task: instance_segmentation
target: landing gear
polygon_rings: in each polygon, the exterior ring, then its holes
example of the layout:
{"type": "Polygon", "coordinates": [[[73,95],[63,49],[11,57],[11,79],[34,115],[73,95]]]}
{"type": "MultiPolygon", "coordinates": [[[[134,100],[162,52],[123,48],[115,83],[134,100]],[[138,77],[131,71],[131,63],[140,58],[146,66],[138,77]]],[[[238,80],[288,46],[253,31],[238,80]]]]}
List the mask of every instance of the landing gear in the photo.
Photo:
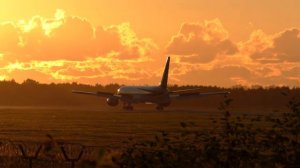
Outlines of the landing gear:
{"type": "Polygon", "coordinates": [[[133,110],[133,106],[129,103],[125,103],[124,101],[123,109],[125,110],[132,111],[133,110]]]}
{"type": "Polygon", "coordinates": [[[155,108],[159,111],[163,111],[164,107],[161,105],[159,105],[155,108]]]}

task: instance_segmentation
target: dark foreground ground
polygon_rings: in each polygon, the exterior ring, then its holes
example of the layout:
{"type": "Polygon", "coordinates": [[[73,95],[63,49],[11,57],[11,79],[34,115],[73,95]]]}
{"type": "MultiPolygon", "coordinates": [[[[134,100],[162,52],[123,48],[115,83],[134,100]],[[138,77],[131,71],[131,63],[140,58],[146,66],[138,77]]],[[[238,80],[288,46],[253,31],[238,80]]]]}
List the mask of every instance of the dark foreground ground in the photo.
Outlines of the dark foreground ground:
{"type": "Polygon", "coordinates": [[[161,131],[175,132],[180,130],[180,122],[192,122],[196,123],[201,127],[206,128],[210,126],[211,118],[220,116],[220,112],[215,109],[193,109],[185,110],[178,108],[171,108],[164,111],[154,111],[152,107],[140,109],[133,111],[124,111],[120,109],[105,107],[0,107],[0,139],[15,141],[40,141],[47,140],[47,134],[51,135],[54,139],[68,142],[79,143],[90,146],[98,146],[108,148],[119,148],[123,141],[132,138],[136,139],[152,137],[161,131]]]}
{"type": "MultiPolygon", "coordinates": [[[[120,108],[100,107],[40,107],[20,106],[16,107],[12,106],[1,106],[0,111],[0,167],[30,167],[30,160],[32,160],[33,167],[72,167],[71,161],[68,156],[75,159],[80,156],[82,150],[83,154],[80,158],[80,163],[73,160],[79,168],[83,160],[99,160],[102,151],[106,151],[105,157],[108,158],[103,167],[115,167],[111,163],[110,155],[118,155],[118,151],[128,144],[123,142],[133,138],[135,141],[152,139],[163,131],[170,133],[182,132],[182,122],[196,124],[198,129],[211,129],[213,124],[213,119],[220,119],[224,113],[216,108],[209,109],[180,107],[171,107],[161,111],[153,110],[153,106],[145,107],[138,107],[133,111],[124,111],[120,108]],[[35,157],[35,153],[42,153],[35,157]]],[[[273,113],[273,109],[252,109],[231,109],[231,114],[236,115],[265,116],[273,113]]],[[[96,161],[91,164],[100,165],[96,161]]],[[[89,165],[88,161],[83,167],[89,165]]],[[[87,167],[96,167],[92,165],[87,167]]]]}
{"type": "MultiPolygon", "coordinates": [[[[211,109],[204,109],[198,108],[190,109],[182,107],[172,107],[168,108],[163,111],[155,111],[152,106],[146,107],[138,107],[133,111],[125,111],[119,108],[101,107],[32,107],[28,106],[14,107],[2,106],[0,109],[0,139],[4,140],[19,141],[40,141],[47,140],[46,134],[51,135],[54,139],[77,143],[81,143],[90,146],[96,146],[108,148],[119,148],[123,141],[129,138],[135,138],[135,139],[152,137],[161,131],[173,132],[180,131],[180,122],[192,122],[196,124],[201,128],[205,129],[210,127],[212,118],[219,118],[221,113],[217,108],[211,109]]],[[[232,112],[236,114],[263,115],[271,113],[271,109],[265,110],[259,109],[254,112],[251,110],[243,110],[233,109],[232,112]]]]}
{"type": "MultiPolygon", "coordinates": [[[[83,158],[95,159],[99,155],[99,151],[104,150],[116,151],[125,145],[123,142],[131,138],[137,140],[143,140],[151,138],[163,131],[172,132],[178,132],[182,129],[180,125],[181,122],[191,122],[195,123],[204,129],[209,127],[211,123],[211,118],[220,117],[220,112],[216,109],[199,109],[169,108],[164,111],[157,111],[152,107],[138,107],[133,111],[125,111],[119,108],[101,107],[43,107],[21,106],[2,106],[0,109],[0,139],[2,143],[0,149],[0,167],[28,167],[29,162],[24,157],[20,148],[21,144],[24,148],[25,152],[32,156],[39,149],[39,144],[43,144],[42,154],[44,146],[49,140],[49,134],[55,141],[66,143],[66,147],[77,156],[81,150],[79,144],[83,145],[86,147],[83,158]]],[[[68,163],[62,152],[59,148],[55,153],[55,162],[52,162],[47,159],[43,159],[43,154],[33,161],[33,166],[44,167],[70,167],[72,163],[68,163]]]]}

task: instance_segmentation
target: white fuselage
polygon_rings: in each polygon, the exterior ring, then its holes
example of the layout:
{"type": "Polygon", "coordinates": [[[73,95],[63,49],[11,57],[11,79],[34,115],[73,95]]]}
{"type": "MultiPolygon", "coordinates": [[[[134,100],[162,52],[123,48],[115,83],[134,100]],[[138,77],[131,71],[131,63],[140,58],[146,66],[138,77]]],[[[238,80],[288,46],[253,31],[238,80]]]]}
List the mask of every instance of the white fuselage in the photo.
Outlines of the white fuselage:
{"type": "Polygon", "coordinates": [[[123,86],[119,88],[117,92],[118,95],[146,95],[153,94],[153,91],[161,91],[161,88],[160,88],[156,86],[123,86]]]}
{"type": "Polygon", "coordinates": [[[169,95],[167,90],[162,88],[158,86],[123,86],[118,89],[117,95],[120,95],[123,102],[134,103],[152,103],[169,104],[170,102],[170,100],[169,95]]]}

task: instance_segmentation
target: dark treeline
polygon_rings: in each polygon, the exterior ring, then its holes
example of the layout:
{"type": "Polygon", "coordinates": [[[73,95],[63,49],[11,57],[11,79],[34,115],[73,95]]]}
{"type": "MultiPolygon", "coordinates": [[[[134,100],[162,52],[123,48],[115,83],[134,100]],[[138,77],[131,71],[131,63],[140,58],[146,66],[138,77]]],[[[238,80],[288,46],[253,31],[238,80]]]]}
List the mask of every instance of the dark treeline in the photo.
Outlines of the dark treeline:
{"type": "MultiPolygon", "coordinates": [[[[108,106],[103,98],[81,95],[76,95],[71,93],[72,90],[81,90],[94,92],[99,91],[116,92],[120,85],[116,84],[102,85],[98,84],[94,85],[89,85],[74,83],[42,84],[29,78],[22,83],[18,83],[13,80],[9,81],[0,81],[0,105],[5,106],[83,106],[88,105],[95,106],[99,106],[103,105],[108,106]]],[[[168,88],[171,90],[175,90],[195,88],[201,88],[201,92],[222,91],[226,90],[231,92],[230,96],[235,102],[231,105],[235,108],[240,109],[248,108],[246,109],[279,109],[284,108],[288,101],[287,94],[290,97],[300,97],[300,88],[279,87],[275,86],[271,87],[264,87],[258,86],[248,87],[236,86],[229,88],[223,88],[215,86],[201,86],[191,85],[183,86],[173,85],[168,88]]],[[[173,101],[171,107],[208,107],[206,108],[217,107],[219,103],[223,100],[223,96],[208,96],[210,97],[205,97],[182,100],[177,100],[173,101]]]]}

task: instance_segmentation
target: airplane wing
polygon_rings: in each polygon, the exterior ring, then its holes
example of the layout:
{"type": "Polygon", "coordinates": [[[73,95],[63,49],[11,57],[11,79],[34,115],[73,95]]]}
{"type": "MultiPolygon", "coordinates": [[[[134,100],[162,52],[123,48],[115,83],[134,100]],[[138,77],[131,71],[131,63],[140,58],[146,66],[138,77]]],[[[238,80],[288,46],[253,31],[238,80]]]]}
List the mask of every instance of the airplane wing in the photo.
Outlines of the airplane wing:
{"type": "Polygon", "coordinates": [[[213,92],[198,92],[202,89],[198,88],[196,89],[189,89],[183,90],[171,91],[169,92],[172,99],[173,98],[185,98],[200,97],[216,95],[227,95],[231,93],[227,91],[213,92]]]}
{"type": "Polygon", "coordinates": [[[113,93],[105,92],[99,92],[101,91],[95,92],[91,92],[79,91],[73,90],[72,93],[79,94],[92,95],[92,96],[107,97],[114,96],[114,94],[113,93]]]}

